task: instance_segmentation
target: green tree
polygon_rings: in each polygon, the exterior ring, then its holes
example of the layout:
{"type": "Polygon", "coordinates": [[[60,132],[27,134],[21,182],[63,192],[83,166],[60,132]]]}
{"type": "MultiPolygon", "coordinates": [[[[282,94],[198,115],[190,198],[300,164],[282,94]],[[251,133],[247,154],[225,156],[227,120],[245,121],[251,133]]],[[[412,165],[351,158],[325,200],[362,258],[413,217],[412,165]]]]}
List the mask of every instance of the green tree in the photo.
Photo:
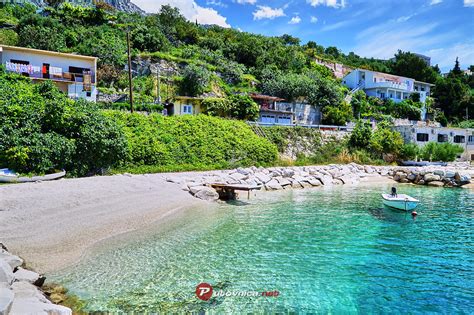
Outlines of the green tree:
{"type": "Polygon", "coordinates": [[[365,121],[359,119],[356,124],[351,134],[349,141],[349,145],[351,148],[360,149],[366,149],[369,147],[372,136],[372,129],[370,124],[365,122],[365,121]]]}
{"type": "Polygon", "coordinates": [[[183,72],[183,76],[182,80],[180,84],[180,93],[184,95],[191,96],[196,96],[200,95],[206,91],[210,82],[210,76],[211,76],[209,71],[203,67],[194,65],[189,65],[185,67],[183,72]]]}
{"type": "Polygon", "coordinates": [[[384,122],[378,124],[374,132],[370,141],[370,149],[381,156],[383,154],[391,154],[397,156],[402,148],[404,143],[403,138],[399,132],[392,130],[389,124],[384,122]]]}
{"type": "Polygon", "coordinates": [[[412,53],[399,50],[395,56],[395,60],[391,66],[391,73],[398,75],[416,79],[416,80],[431,83],[435,83],[439,76],[439,74],[422,59],[416,55],[412,53]]]}
{"type": "Polygon", "coordinates": [[[323,123],[325,124],[342,126],[349,122],[353,117],[352,107],[346,102],[342,102],[338,105],[328,105],[323,108],[323,123]]]}
{"type": "Polygon", "coordinates": [[[229,98],[231,105],[231,117],[243,120],[254,121],[258,119],[259,115],[259,107],[257,103],[251,98],[247,95],[237,94],[233,94],[229,98]]]}

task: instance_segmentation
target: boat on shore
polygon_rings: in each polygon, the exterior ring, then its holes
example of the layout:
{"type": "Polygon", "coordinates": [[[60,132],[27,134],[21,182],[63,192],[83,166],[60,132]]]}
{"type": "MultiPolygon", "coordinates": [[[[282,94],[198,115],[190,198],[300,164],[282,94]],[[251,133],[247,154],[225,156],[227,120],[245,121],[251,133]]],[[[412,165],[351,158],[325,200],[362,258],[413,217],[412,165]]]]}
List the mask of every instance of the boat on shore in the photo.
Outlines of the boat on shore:
{"type": "Polygon", "coordinates": [[[21,176],[16,173],[15,172],[8,169],[0,169],[0,183],[22,183],[42,181],[46,181],[59,179],[65,176],[66,175],[66,171],[62,171],[50,174],[39,176],[34,176],[30,177],[26,176],[21,176]]]}
{"type": "Polygon", "coordinates": [[[383,201],[384,205],[385,205],[389,207],[401,210],[408,211],[414,210],[417,206],[419,202],[420,201],[408,195],[404,194],[399,194],[395,195],[391,194],[382,194],[383,201]]]}
{"type": "Polygon", "coordinates": [[[448,165],[448,163],[446,162],[438,162],[420,161],[421,162],[413,161],[401,161],[398,163],[402,166],[420,167],[429,166],[442,166],[444,167],[448,165]]]}

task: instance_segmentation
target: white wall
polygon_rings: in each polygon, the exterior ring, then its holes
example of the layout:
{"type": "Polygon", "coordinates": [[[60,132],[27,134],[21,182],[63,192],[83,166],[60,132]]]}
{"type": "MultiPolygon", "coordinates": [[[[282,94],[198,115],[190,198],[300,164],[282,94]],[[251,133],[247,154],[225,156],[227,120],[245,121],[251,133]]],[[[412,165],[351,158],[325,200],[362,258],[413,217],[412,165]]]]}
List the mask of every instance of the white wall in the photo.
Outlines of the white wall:
{"type": "MultiPolygon", "coordinates": [[[[41,52],[35,52],[11,50],[7,47],[0,47],[1,50],[0,55],[1,63],[4,65],[12,60],[28,61],[32,66],[37,66],[41,68],[44,63],[50,64],[50,67],[55,67],[62,68],[62,72],[69,72],[69,67],[89,68],[93,73],[93,81],[95,81],[96,69],[95,61],[92,59],[74,58],[74,56],[58,56],[46,54],[41,54],[41,52]]],[[[73,97],[83,97],[90,101],[95,101],[97,92],[94,84],[92,87],[91,96],[87,98],[86,92],[82,92],[82,83],[72,83],[60,80],[64,84],[68,84],[68,96],[73,97]]],[[[32,77],[43,77],[38,72],[32,77]]],[[[51,75],[51,79],[55,80],[51,75]]]]}

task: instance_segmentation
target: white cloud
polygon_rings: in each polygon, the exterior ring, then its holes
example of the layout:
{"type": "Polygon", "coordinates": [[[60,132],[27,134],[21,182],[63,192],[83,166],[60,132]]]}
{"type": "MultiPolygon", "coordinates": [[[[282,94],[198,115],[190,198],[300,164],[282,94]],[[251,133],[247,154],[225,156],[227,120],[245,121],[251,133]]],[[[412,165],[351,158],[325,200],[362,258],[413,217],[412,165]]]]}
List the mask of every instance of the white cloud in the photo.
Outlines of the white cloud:
{"type": "Polygon", "coordinates": [[[193,0],[133,0],[131,1],[136,4],[141,8],[147,12],[151,13],[155,13],[160,11],[162,5],[169,5],[178,8],[183,16],[187,19],[191,21],[196,21],[201,24],[215,24],[224,27],[231,27],[227,22],[225,17],[219,14],[215,9],[203,7],[200,6],[193,0]]]}
{"type": "Polygon", "coordinates": [[[228,5],[224,3],[219,0],[207,0],[206,2],[206,6],[207,5],[217,6],[225,8],[229,6],[228,5]]]}
{"type": "Polygon", "coordinates": [[[474,7],[474,0],[464,0],[464,6],[467,7],[474,7]]]}
{"type": "Polygon", "coordinates": [[[283,10],[284,9],[279,8],[275,8],[275,9],[272,8],[267,6],[263,6],[259,5],[257,10],[253,12],[254,21],[255,20],[268,19],[273,19],[279,17],[286,16],[286,15],[283,10]]]}
{"type": "Polygon", "coordinates": [[[440,3],[444,0],[431,0],[430,5],[435,5],[440,3]]]}
{"type": "Polygon", "coordinates": [[[442,71],[446,72],[453,68],[455,63],[456,58],[459,57],[459,60],[463,69],[466,69],[469,65],[474,64],[474,42],[469,43],[460,43],[444,48],[438,48],[429,50],[425,52],[425,54],[432,57],[432,64],[438,64],[442,71]]]}
{"type": "Polygon", "coordinates": [[[292,24],[299,24],[301,22],[301,18],[299,16],[295,16],[287,23],[292,24]]]}
{"type": "Polygon", "coordinates": [[[398,50],[421,53],[432,57],[432,64],[438,63],[442,68],[453,62],[456,53],[464,58],[466,63],[473,61],[473,51],[474,44],[465,45],[461,44],[456,47],[452,47],[448,44],[454,40],[463,40],[462,36],[455,29],[448,31],[442,33],[438,32],[440,25],[436,22],[420,25],[413,22],[400,24],[395,19],[381,24],[375,25],[357,34],[355,38],[357,45],[353,48],[354,52],[362,56],[386,59],[393,57],[398,50]],[[439,47],[449,47],[440,50],[439,47]]]}
{"type": "Polygon", "coordinates": [[[235,0],[236,3],[241,4],[249,4],[253,5],[258,1],[256,0],[235,0]]]}
{"type": "Polygon", "coordinates": [[[344,21],[339,22],[332,24],[326,25],[320,30],[325,31],[331,31],[345,27],[354,23],[356,22],[353,20],[346,20],[344,21]]]}
{"type": "Polygon", "coordinates": [[[345,0],[306,0],[307,3],[314,7],[319,6],[317,5],[322,5],[335,8],[344,8],[345,6],[345,0]]]}
{"type": "Polygon", "coordinates": [[[317,23],[318,22],[318,18],[314,16],[311,16],[310,22],[313,23],[317,23]]]}

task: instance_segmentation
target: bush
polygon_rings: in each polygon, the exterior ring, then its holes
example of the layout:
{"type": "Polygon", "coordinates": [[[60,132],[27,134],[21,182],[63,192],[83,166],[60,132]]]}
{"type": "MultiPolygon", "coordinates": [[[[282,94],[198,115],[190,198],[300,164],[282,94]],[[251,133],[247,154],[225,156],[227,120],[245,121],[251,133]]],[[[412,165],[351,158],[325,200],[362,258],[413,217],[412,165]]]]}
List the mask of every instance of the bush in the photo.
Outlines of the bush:
{"type": "Polygon", "coordinates": [[[370,149],[374,152],[382,156],[382,154],[390,154],[396,156],[398,155],[404,143],[403,138],[400,133],[391,129],[388,123],[382,122],[377,125],[377,129],[373,132],[372,137],[370,141],[370,149]]]}
{"type": "Polygon", "coordinates": [[[54,86],[50,81],[34,86],[29,79],[14,75],[0,75],[0,165],[10,168],[21,173],[33,173],[42,174],[58,169],[65,169],[74,175],[84,175],[98,172],[103,168],[107,168],[115,164],[123,158],[126,148],[125,138],[116,124],[101,113],[96,105],[83,101],[74,101],[69,99],[54,86]]]}
{"type": "Polygon", "coordinates": [[[323,108],[323,123],[331,125],[343,126],[353,118],[353,114],[351,105],[343,101],[340,105],[336,106],[327,106],[323,108]]]}
{"type": "Polygon", "coordinates": [[[359,120],[351,134],[349,141],[349,145],[350,147],[355,148],[365,149],[369,146],[372,135],[372,129],[370,125],[371,124],[366,123],[365,121],[359,120]]]}
{"type": "Polygon", "coordinates": [[[267,140],[254,134],[248,125],[243,122],[223,119],[204,115],[192,116],[191,115],[166,117],[155,114],[149,116],[113,111],[108,111],[107,116],[113,119],[120,125],[128,140],[128,152],[125,160],[127,164],[136,166],[147,165],[175,167],[177,165],[199,165],[203,168],[219,168],[256,165],[268,165],[274,163],[277,157],[277,148],[267,140]]]}
{"type": "Polygon", "coordinates": [[[184,69],[182,81],[180,83],[180,94],[188,96],[196,96],[200,95],[206,91],[210,82],[210,78],[211,76],[209,71],[203,67],[193,65],[189,65],[184,69]]]}
{"type": "Polygon", "coordinates": [[[464,149],[460,146],[446,142],[445,143],[429,142],[421,149],[421,153],[423,160],[430,161],[439,161],[450,162],[455,160],[459,154],[463,153],[464,149]]]}
{"type": "Polygon", "coordinates": [[[403,160],[416,160],[417,158],[420,154],[420,150],[418,146],[415,144],[411,143],[409,144],[404,144],[401,148],[399,157],[403,160]]]}

